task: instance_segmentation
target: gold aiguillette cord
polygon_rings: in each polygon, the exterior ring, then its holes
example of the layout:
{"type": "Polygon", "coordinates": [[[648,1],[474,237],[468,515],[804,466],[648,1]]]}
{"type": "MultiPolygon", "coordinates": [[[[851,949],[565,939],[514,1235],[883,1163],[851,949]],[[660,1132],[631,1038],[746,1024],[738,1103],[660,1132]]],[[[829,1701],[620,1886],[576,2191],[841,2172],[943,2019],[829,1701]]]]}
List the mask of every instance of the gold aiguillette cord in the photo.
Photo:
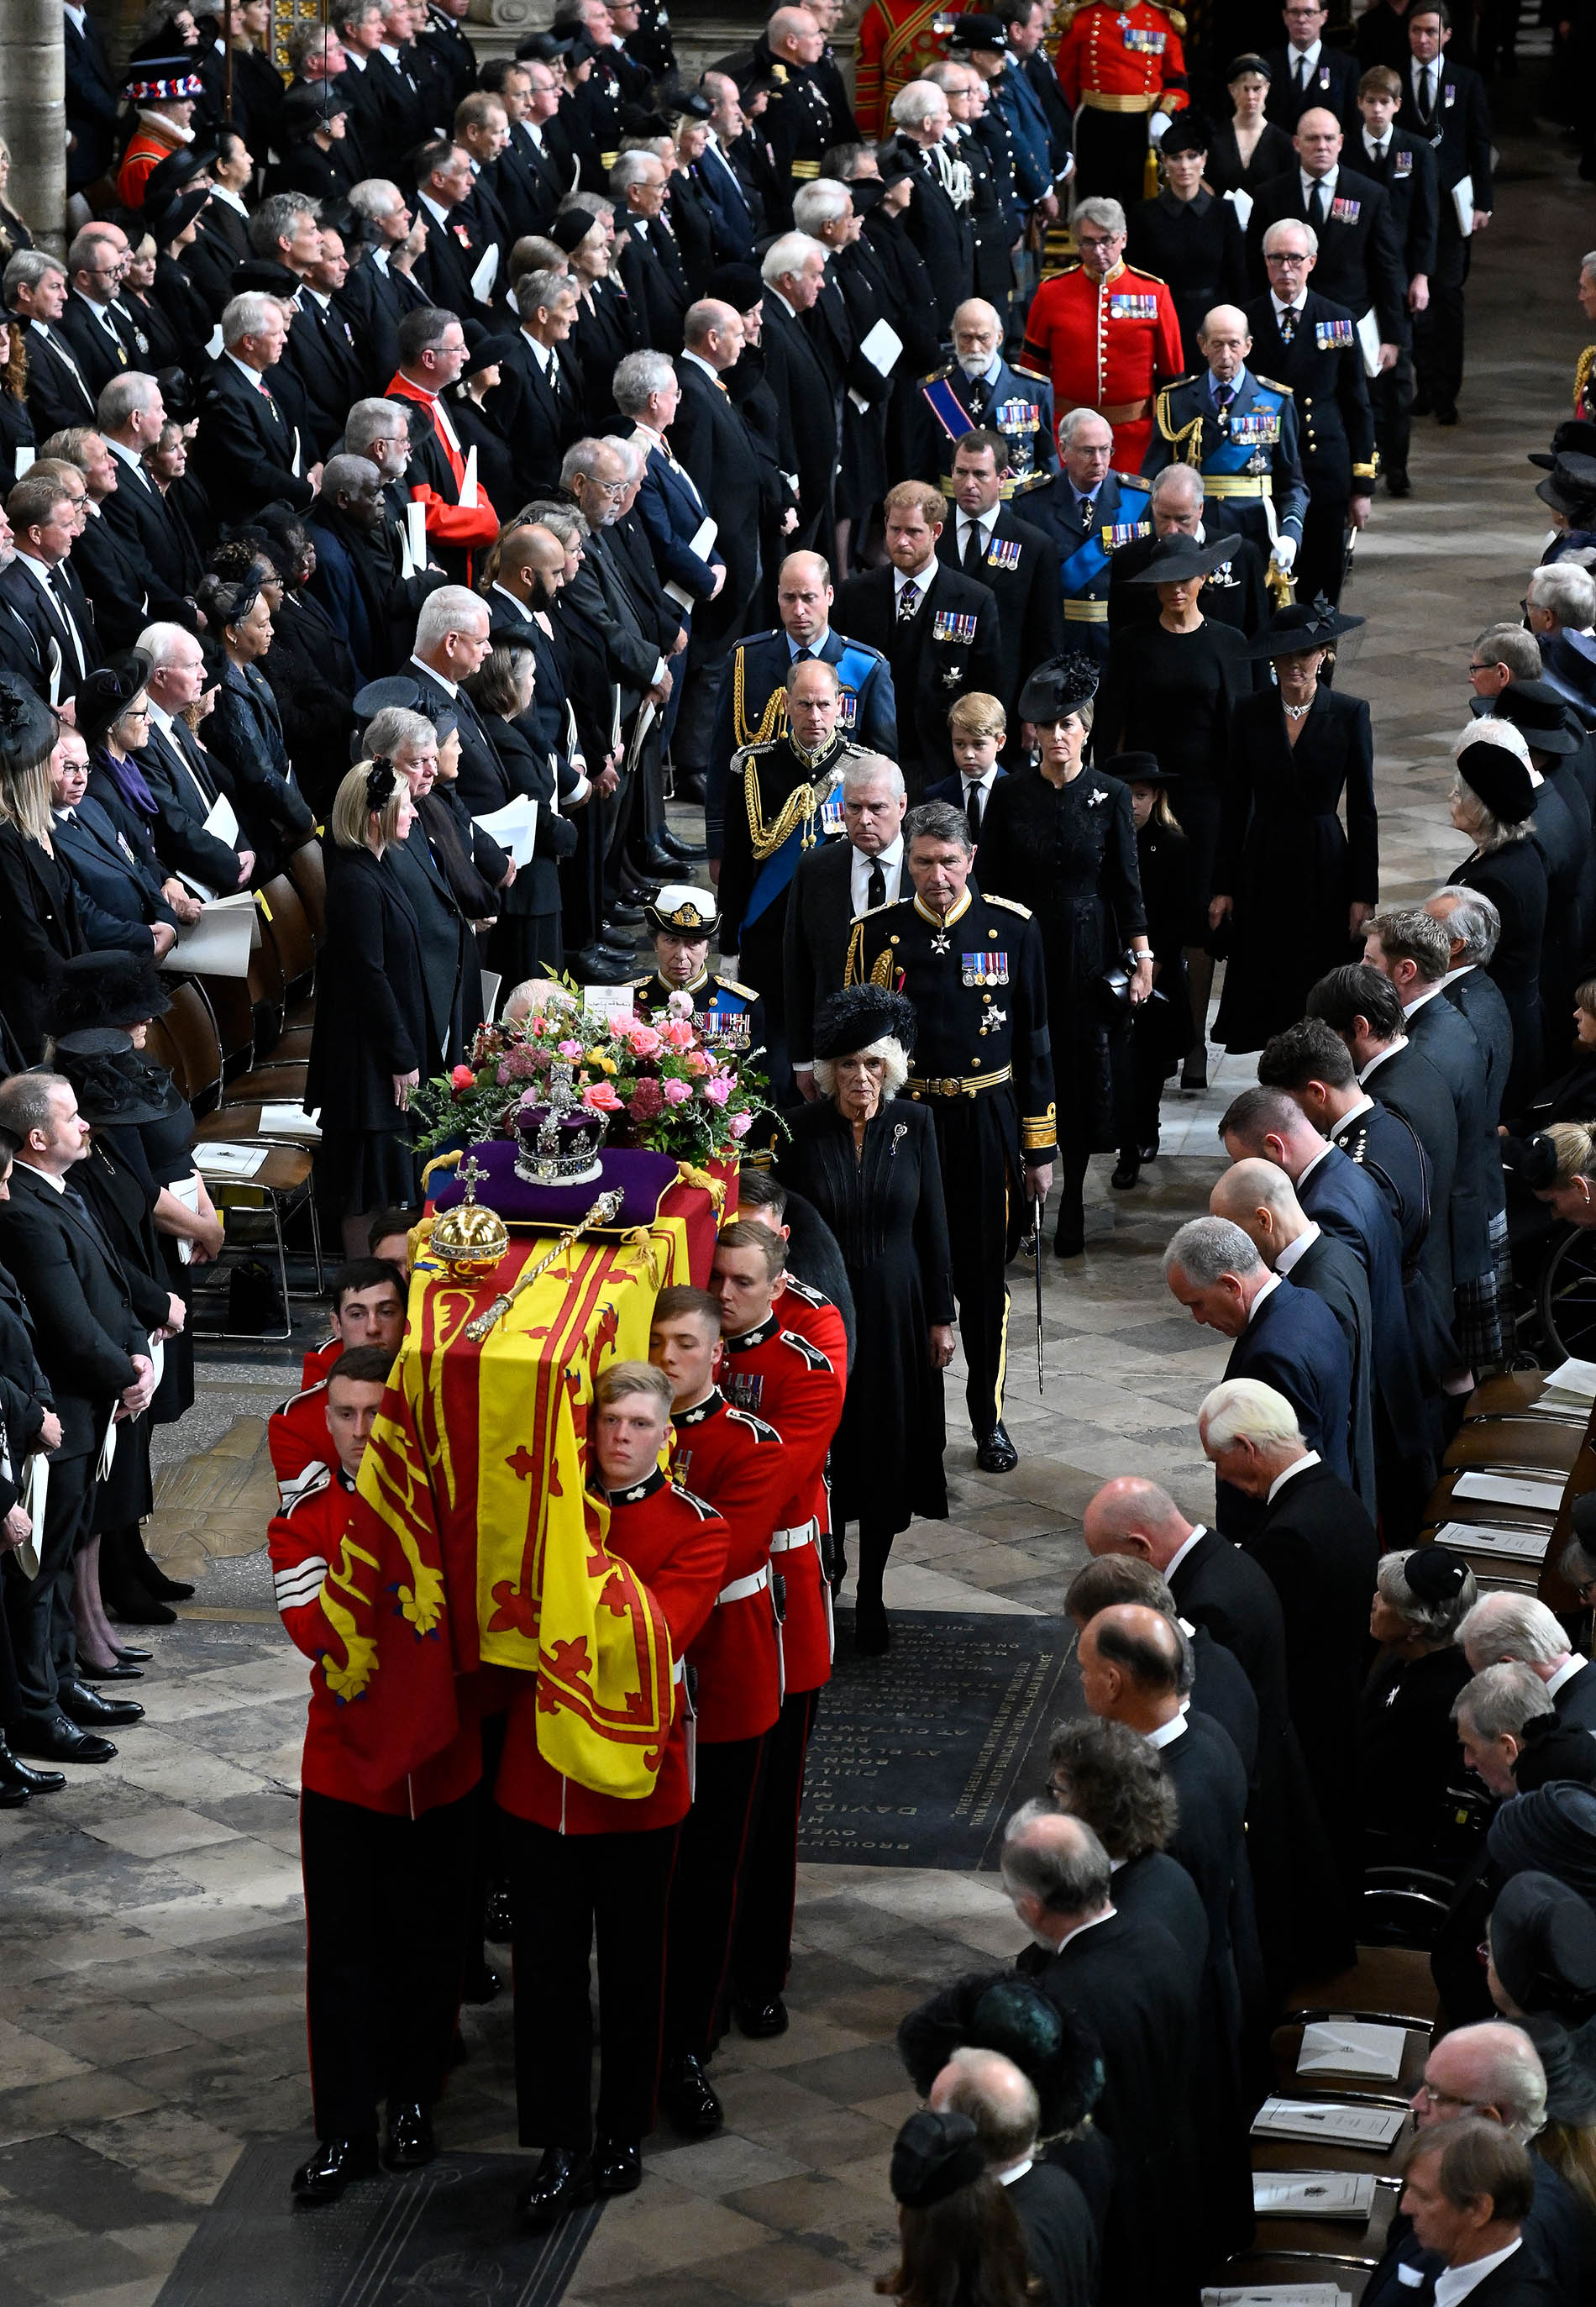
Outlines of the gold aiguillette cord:
{"type": "Polygon", "coordinates": [[[617,1188],[602,1194],[578,1222],[561,1235],[550,1250],[538,1261],[523,1271],[508,1292],[498,1296],[486,1310],[467,1324],[465,1334],[471,1342],[481,1343],[518,1298],[541,1276],[543,1273],[569,1252],[587,1227],[613,1222],[622,1206],[624,1195],[617,1188]]]}

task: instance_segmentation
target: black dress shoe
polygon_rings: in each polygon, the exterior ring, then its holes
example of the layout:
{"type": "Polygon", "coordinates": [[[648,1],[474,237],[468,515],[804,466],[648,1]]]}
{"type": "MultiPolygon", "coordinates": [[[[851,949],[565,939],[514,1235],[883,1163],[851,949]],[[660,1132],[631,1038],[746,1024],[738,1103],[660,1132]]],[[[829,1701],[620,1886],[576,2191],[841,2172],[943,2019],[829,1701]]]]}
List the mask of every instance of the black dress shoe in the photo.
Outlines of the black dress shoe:
{"type": "Polygon", "coordinates": [[[608,928],[618,924],[624,928],[642,926],[644,916],[642,907],[620,899],[608,906],[604,927],[608,928]]]}
{"type": "Polygon", "coordinates": [[[765,2039],[779,2036],[787,2030],[789,2020],[786,2006],[780,1996],[775,1996],[759,2005],[738,2002],[734,2006],[735,2021],[742,2035],[751,2039],[765,2039]]]}
{"type": "Polygon", "coordinates": [[[724,2109],[696,2054],[686,2054],[666,2063],[661,2076],[660,2097],[676,2131],[690,2138],[707,2138],[724,2128],[724,2109]]]}
{"type": "Polygon", "coordinates": [[[33,1789],[22,1780],[21,1765],[15,1763],[7,1753],[0,1761],[0,1810],[20,1809],[30,1803],[33,1789]]]}
{"type": "Polygon", "coordinates": [[[866,1656],[883,1656],[890,1648],[890,1629],[883,1600],[880,1595],[869,1596],[860,1594],[855,1599],[854,1648],[859,1654],[866,1656]]]}
{"type": "Polygon", "coordinates": [[[320,2142],[312,2157],[294,2173],[290,2189],[296,2201],[311,2207],[335,2202],[352,2181],[373,2175],[378,2168],[376,2140],[373,2137],[359,2140],[342,2139],[320,2142]]]}
{"type": "Polygon", "coordinates": [[[512,1915],[508,1884],[500,1882],[490,1885],[485,1903],[483,1930],[484,1937],[497,1943],[509,1943],[512,1934],[512,1915]]]}
{"type": "Polygon", "coordinates": [[[193,1582],[172,1580],[151,1563],[146,1563],[138,1571],[139,1582],[150,1595],[158,1600],[169,1602],[192,1599],[196,1590],[193,1582]]]}
{"type": "Polygon", "coordinates": [[[389,2170],[417,2169],[435,2159],[437,2148],[428,2109],[416,2101],[390,2105],[382,2160],[389,2170]]]}
{"type": "Polygon", "coordinates": [[[485,1961],[480,1960],[474,1964],[468,1962],[461,1985],[461,2000],[473,2005],[484,2005],[494,2000],[501,1991],[502,1982],[498,1974],[485,1961]]]}
{"type": "Polygon", "coordinates": [[[568,2211],[591,2200],[596,2188],[591,2157],[565,2148],[549,2148],[545,2151],[536,2174],[518,2195],[516,2208],[519,2224],[527,2232],[542,2233],[568,2211]]]}
{"type": "Polygon", "coordinates": [[[87,1659],[81,1659],[80,1663],[85,1671],[93,1675],[96,1683],[116,1682],[143,1678],[142,1667],[124,1661],[123,1654],[118,1652],[113,1664],[108,1667],[101,1667],[87,1659]]]}
{"type": "Polygon", "coordinates": [[[1435,407],[1435,413],[1437,425],[1446,427],[1454,427],[1459,422],[1459,415],[1455,403],[1450,400],[1443,400],[1437,398],[1435,407]]]}
{"type": "Polygon", "coordinates": [[[129,1665],[144,1665],[152,1661],[155,1654],[150,1650],[127,1646],[116,1646],[116,1655],[119,1662],[129,1665]]]}
{"type": "Polygon", "coordinates": [[[672,858],[679,862],[696,862],[707,858],[707,845],[684,841],[668,830],[662,834],[659,845],[672,858]]]}
{"type": "Polygon", "coordinates": [[[112,1742],[93,1733],[79,1728],[60,1711],[47,1721],[30,1723],[10,1733],[10,1744],[16,1754],[30,1759],[56,1762],[101,1763],[115,1758],[117,1749],[112,1742]]]}
{"type": "Polygon", "coordinates": [[[1201,1091],[1208,1088],[1207,1056],[1206,1048],[1204,1044],[1188,1055],[1185,1060],[1180,1077],[1180,1086],[1182,1090],[1201,1091]]]}
{"type": "Polygon", "coordinates": [[[679,802],[690,802],[702,806],[707,798],[706,779],[703,771],[676,769],[674,774],[674,798],[679,802]]]}
{"type": "Polygon", "coordinates": [[[1060,1257],[1072,1257],[1085,1255],[1084,1216],[1077,1211],[1068,1222],[1062,1213],[1056,1227],[1053,1242],[1054,1256],[1060,1257]]]}
{"type": "Polygon", "coordinates": [[[1408,473],[1404,470],[1392,469],[1386,474],[1386,492],[1391,497],[1404,499],[1412,494],[1412,485],[1408,473]]]}
{"type": "Polygon", "coordinates": [[[987,1436],[978,1441],[975,1463],[981,1471],[1002,1473],[1011,1471],[1017,1465],[1019,1454],[1000,1420],[987,1436]]]}
{"type": "Polygon", "coordinates": [[[588,948],[571,956],[572,973],[581,982],[612,985],[625,984],[636,973],[634,965],[629,965],[610,958],[593,948],[588,948]]]}
{"type": "Polygon", "coordinates": [[[38,1771],[26,1766],[12,1754],[4,1735],[0,1735],[0,1788],[24,1789],[24,1798],[32,1795],[59,1791],[67,1784],[64,1774],[57,1771],[38,1771]]]}
{"type": "Polygon", "coordinates": [[[57,1694],[59,1707],[71,1721],[81,1728],[127,1727],[143,1719],[144,1709],[132,1700],[108,1700],[82,1681],[61,1684],[57,1694]]]}
{"type": "Polygon", "coordinates": [[[1138,1145],[1136,1150],[1139,1163],[1145,1165],[1158,1158],[1160,1148],[1159,1137],[1155,1135],[1149,1143],[1138,1145]]]}
{"type": "Polygon", "coordinates": [[[629,854],[627,862],[641,879],[652,875],[672,876],[677,861],[671,851],[659,843],[651,843],[634,848],[629,854]]]}
{"type": "Polygon", "coordinates": [[[641,2173],[640,2148],[637,2144],[599,2139],[595,2150],[594,2169],[596,2191],[605,2196],[633,2192],[640,2185],[641,2173]]]}
{"type": "Polygon", "coordinates": [[[1111,1186],[1119,1189],[1128,1189],[1136,1185],[1139,1173],[1139,1161],[1135,1148],[1123,1148],[1120,1152],[1110,1179],[1111,1186]]]}
{"type": "Polygon", "coordinates": [[[122,1625],[146,1626],[176,1624],[176,1613],[166,1601],[141,1592],[136,1595],[103,1596],[106,1607],[111,1617],[122,1625]]]}
{"type": "Polygon", "coordinates": [[[1412,407],[1412,414],[1415,416],[1422,416],[1433,414],[1435,403],[1427,389],[1415,388],[1412,407]]]}

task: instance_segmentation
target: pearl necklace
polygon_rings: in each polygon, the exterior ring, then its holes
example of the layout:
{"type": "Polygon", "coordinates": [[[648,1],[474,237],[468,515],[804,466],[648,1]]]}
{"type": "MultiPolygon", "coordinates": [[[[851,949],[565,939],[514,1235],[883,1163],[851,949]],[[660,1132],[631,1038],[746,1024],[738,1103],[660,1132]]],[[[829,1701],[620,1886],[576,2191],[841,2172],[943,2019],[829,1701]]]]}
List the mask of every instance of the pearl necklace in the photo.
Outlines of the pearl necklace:
{"type": "Polygon", "coordinates": [[[1285,702],[1283,697],[1282,701],[1283,712],[1295,722],[1300,722],[1311,709],[1313,699],[1301,706],[1293,706],[1285,702]]]}

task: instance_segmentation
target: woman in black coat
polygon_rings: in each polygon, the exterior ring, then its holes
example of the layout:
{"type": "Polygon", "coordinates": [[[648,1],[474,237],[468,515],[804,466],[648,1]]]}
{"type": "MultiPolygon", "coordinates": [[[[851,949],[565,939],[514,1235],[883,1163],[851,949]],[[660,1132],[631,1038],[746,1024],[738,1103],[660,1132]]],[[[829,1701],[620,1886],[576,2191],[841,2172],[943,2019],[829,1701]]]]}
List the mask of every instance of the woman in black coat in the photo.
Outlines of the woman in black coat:
{"type": "Polygon", "coordinates": [[[535,750],[521,716],[531,713],[536,681],[536,661],[531,651],[500,639],[464,685],[486,729],[503,769],[507,789],[502,807],[519,793],[538,803],[532,857],[518,867],[513,882],[498,893],[498,916],[488,940],[486,966],[502,977],[506,992],[528,979],[563,972],[562,920],[558,861],[576,852],[578,828],[557,810],[557,779],[551,759],[535,750]]]}
{"type": "Polygon", "coordinates": [[[1234,115],[1229,126],[1214,128],[1210,142],[1206,171],[1208,182],[1217,194],[1240,190],[1253,197],[1260,185],[1296,166],[1295,148],[1286,131],[1265,117],[1265,107],[1273,73],[1262,56],[1249,54],[1237,57],[1227,69],[1226,81],[1234,115]]]}
{"type": "Polygon", "coordinates": [[[206,616],[208,632],[221,643],[214,707],[203,725],[202,742],[234,773],[246,838],[257,857],[257,882],[279,870],[282,857],[309,837],[315,823],[310,810],[290,779],[291,768],[277,701],[258,665],[273,643],[273,623],[266,598],[255,580],[209,576],[202,582],[196,600],[206,616]]]}
{"type": "Polygon", "coordinates": [[[408,1114],[409,1097],[442,1045],[444,1029],[429,1013],[416,918],[398,880],[382,862],[389,843],[403,839],[416,818],[408,787],[388,763],[366,761],[348,772],[335,799],[329,827],[326,938],[317,973],[317,999],[304,1099],[306,1111],[320,1108],[322,1136],[315,1155],[316,1187],[322,1208],[340,1222],[348,1256],[363,1254],[371,1212],[412,1205],[419,1196],[408,1114]]]}
{"type": "MultiPolygon", "coordinates": [[[[98,973],[99,957],[90,956],[71,875],[52,838],[50,760],[56,740],[56,722],[45,706],[16,679],[0,673],[0,1059],[7,1073],[41,1062],[47,1035],[56,1027],[56,997],[73,965],[81,973],[98,973]]],[[[103,966],[107,974],[126,967],[130,957],[124,952],[105,956],[103,966]]]]}
{"type": "Polygon", "coordinates": [[[1153,963],[1154,995],[1136,1011],[1131,1030],[1128,1134],[1123,1136],[1111,1184],[1124,1189],[1135,1184],[1141,1162],[1153,1160],[1159,1151],[1159,1112],[1163,1083],[1173,1074],[1195,1040],[1187,977],[1184,945],[1191,903],[1189,845],[1169,801],[1171,786],[1178,784],[1150,752],[1113,755],[1103,765],[1105,774],[1129,786],[1137,843],[1137,864],[1153,963]]]}
{"type": "Polygon", "coordinates": [[[946,1518],[942,1371],[952,1358],[954,1310],[946,1215],[934,1128],[925,1108],[898,1101],[914,1038],[914,1009],[901,994],[862,986],[829,997],[815,1020],[816,1100],[793,1116],[791,1138],[777,1144],[774,1166],[779,1182],[802,1193],[819,1211],[839,1244],[855,1300],[858,1344],[842,1419],[832,1446],[831,1477],[836,1528],[860,1524],[855,1641],[862,1652],[879,1655],[889,1643],[880,1583],[894,1537],[914,1515],[946,1518]]]}
{"type": "Polygon", "coordinates": [[[602,211],[593,213],[586,231],[571,244],[585,213],[588,196],[578,195],[583,204],[555,219],[553,236],[568,250],[570,277],[579,294],[577,319],[569,342],[583,377],[583,407],[596,413],[611,408],[614,367],[640,342],[638,321],[618,279],[613,261],[614,228],[606,202],[602,211]]]}
{"type": "Polygon", "coordinates": [[[1188,367],[1201,367],[1198,331],[1208,311],[1220,304],[1241,305],[1248,294],[1244,239],[1233,204],[1203,184],[1212,133],[1206,121],[1188,109],[1177,116],[1158,148],[1162,188],[1157,195],[1130,210],[1126,254],[1129,263],[1164,280],[1173,295],[1188,367]]]}
{"type": "Polygon", "coordinates": [[[1145,1003],[1153,989],[1153,965],[1139,877],[1129,789],[1118,779],[1085,768],[1084,756],[1093,721],[1094,668],[1081,656],[1055,659],[1034,673],[1020,694],[1017,715],[1035,728],[1040,761],[995,782],[983,817],[977,870],[982,893],[1023,904],[1036,917],[1043,945],[1058,1119],[1061,1188],[1054,1247],[1058,1256],[1077,1256],[1084,1248],[1083,1182],[1090,1154],[1122,1143],[1115,1077],[1115,1040],[1122,1040],[1123,1016],[1106,1008],[1102,980],[1130,948],[1136,956],[1127,995],[1131,1011],[1145,1003]]]}
{"type": "Polygon", "coordinates": [[[492,333],[485,324],[473,321],[465,323],[468,348],[466,366],[459,381],[444,396],[450,418],[453,422],[463,456],[475,448],[478,486],[493,504],[510,510],[517,502],[512,453],[508,437],[486,401],[486,395],[496,392],[501,382],[501,363],[513,348],[507,339],[492,333]]]}
{"type": "Polygon", "coordinates": [[[287,758],[293,763],[296,781],[318,815],[324,815],[348,764],[349,741],[356,726],[352,698],[363,683],[345,636],[308,587],[316,567],[316,547],[300,516],[284,503],[263,506],[251,528],[239,531],[213,556],[212,566],[245,573],[260,586],[272,620],[271,645],[258,664],[277,706],[287,758]],[[245,553],[254,555],[246,573],[241,565],[245,553]]]}
{"type": "Polygon", "coordinates": [[[1229,922],[1230,957],[1214,1036],[1232,1052],[1252,1051],[1305,1015],[1309,990],[1328,971],[1360,956],[1362,922],[1378,902],[1378,844],[1369,708],[1364,701],[1319,683],[1318,674],[1331,641],[1363,621],[1303,603],[1280,608],[1246,653],[1272,659],[1278,686],[1242,697],[1235,710],[1208,923],[1217,936],[1229,922]],[[1345,830],[1338,814],[1344,794],[1345,830]]]}
{"type": "Polygon", "coordinates": [[[1451,822],[1475,843],[1471,855],[1448,876],[1449,884],[1474,888],[1495,903],[1502,921],[1495,953],[1484,966],[1507,1006],[1513,1024],[1514,1049],[1503,1106],[1514,1112],[1532,1097],[1541,1085],[1543,1041],[1540,977],[1548,897],[1547,870],[1543,856],[1532,838],[1535,794],[1527,748],[1515,725],[1494,715],[1473,724],[1456,750],[1456,776],[1450,800],[1451,822]]]}
{"type": "Polygon", "coordinates": [[[1367,1865],[1453,1866],[1442,1847],[1448,1789],[1467,1782],[1450,1710],[1472,1670],[1454,1636],[1477,1598],[1476,1582],[1464,1557],[1443,1547],[1428,1545],[1410,1552],[1387,1552],[1378,1563],[1369,1632],[1382,1647],[1360,1696],[1357,1717],[1357,1768],[1367,1865]]]}

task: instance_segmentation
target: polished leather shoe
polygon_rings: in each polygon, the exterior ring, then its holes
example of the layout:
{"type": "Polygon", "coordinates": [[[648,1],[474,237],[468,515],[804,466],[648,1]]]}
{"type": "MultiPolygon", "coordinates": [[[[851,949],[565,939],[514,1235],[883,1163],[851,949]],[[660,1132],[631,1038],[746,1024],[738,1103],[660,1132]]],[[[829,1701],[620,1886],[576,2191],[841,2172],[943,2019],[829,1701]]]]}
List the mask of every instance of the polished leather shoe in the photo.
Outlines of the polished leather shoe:
{"type": "Polygon", "coordinates": [[[519,2224],[527,2232],[542,2233],[570,2210],[591,2200],[596,2188],[591,2157],[565,2148],[545,2148],[536,2172],[518,2195],[516,2208],[519,2224]]]}
{"type": "Polygon", "coordinates": [[[735,2003],[734,2017],[739,2031],[749,2039],[764,2039],[777,2037],[787,2031],[789,2018],[785,2004],[780,1995],[760,2004],[735,2003]]]}
{"type": "Polygon", "coordinates": [[[296,2200],[309,2207],[336,2202],[350,2182],[376,2174],[378,2164],[375,2138],[351,2140],[348,2138],[320,2142],[312,2157],[294,2173],[290,2189],[296,2200]]]}
{"type": "Polygon", "coordinates": [[[1011,1471],[1017,1465],[1019,1454],[1002,1424],[1000,1420],[988,1435],[977,1441],[976,1465],[982,1471],[1002,1473],[1011,1471]]]}
{"type": "Polygon", "coordinates": [[[115,1647],[115,1654],[119,1662],[125,1665],[143,1665],[152,1662],[155,1653],[147,1649],[119,1645],[115,1647]]]}
{"type": "Polygon", "coordinates": [[[22,1766],[16,1764],[8,1754],[0,1758],[0,1810],[19,1809],[27,1805],[32,1798],[32,1788],[24,1783],[21,1774],[22,1766]]]}
{"type": "Polygon", "coordinates": [[[687,2054],[667,2063],[661,2075],[660,2097],[675,2129],[689,2138],[706,2138],[717,2132],[724,2127],[724,2109],[696,2054],[687,2054]]]}
{"type": "Polygon", "coordinates": [[[138,1573],[140,1582],[156,1600],[169,1602],[192,1599],[195,1591],[193,1583],[172,1579],[152,1565],[145,1565],[138,1573]]]}
{"type": "Polygon", "coordinates": [[[1140,1145],[1136,1148],[1138,1162],[1145,1165],[1157,1159],[1160,1152],[1160,1139],[1156,1135],[1147,1143],[1140,1145]]]}
{"type": "Polygon", "coordinates": [[[466,1966],[460,1991],[462,2001],[471,2005],[484,2005],[494,2000],[501,1991],[502,1982],[498,1974],[484,1960],[466,1966]]]}
{"type": "Polygon", "coordinates": [[[572,971],[579,982],[613,985],[624,984],[635,973],[635,965],[629,965],[610,958],[594,948],[588,948],[572,956],[572,971]]]}
{"type": "Polygon", "coordinates": [[[879,1594],[873,1596],[855,1595],[854,1646],[856,1652],[864,1656],[883,1656],[890,1648],[890,1629],[883,1601],[879,1594]]]}
{"type": "Polygon", "coordinates": [[[621,900],[612,904],[608,908],[604,925],[606,930],[618,925],[623,928],[633,928],[642,926],[644,916],[641,905],[621,900]]]}
{"type": "Polygon", "coordinates": [[[674,774],[674,798],[678,802],[686,802],[702,805],[707,798],[705,774],[701,771],[676,769],[674,774]]]}
{"type": "Polygon", "coordinates": [[[484,1937],[497,1943],[509,1943],[512,1934],[512,1911],[508,1886],[502,1882],[496,1882],[490,1886],[485,1903],[483,1927],[484,1937]]]}
{"type": "Polygon", "coordinates": [[[11,1745],[17,1754],[31,1759],[54,1762],[102,1763],[114,1758],[118,1751],[112,1741],[77,1728],[63,1712],[58,1712],[46,1721],[30,1723],[10,1733],[11,1745]]]}
{"type": "Polygon", "coordinates": [[[1444,427],[1454,427],[1459,423],[1459,415],[1455,403],[1450,400],[1443,400],[1437,398],[1435,406],[1435,414],[1437,424],[1444,427]]]}
{"type": "Polygon", "coordinates": [[[650,843],[633,849],[629,854],[627,862],[641,879],[655,875],[663,875],[668,879],[674,871],[676,860],[669,849],[658,843],[650,843]]]}
{"type": "Polygon", "coordinates": [[[119,1652],[110,1667],[102,1667],[85,1659],[80,1659],[80,1664],[85,1672],[92,1674],[97,1684],[143,1678],[142,1667],[124,1660],[119,1652]]]}
{"type": "Polygon", "coordinates": [[[1195,1051],[1186,1059],[1180,1076],[1180,1089],[1189,1091],[1203,1091],[1208,1087],[1207,1055],[1206,1045],[1195,1051]]]}
{"type": "Polygon", "coordinates": [[[1412,484],[1407,471],[1388,470],[1385,476],[1387,493],[1390,497],[1402,499],[1409,497],[1412,493],[1412,484]]]}
{"type": "Polygon", "coordinates": [[[684,841],[668,830],[661,836],[660,847],[671,857],[679,862],[697,862],[707,858],[707,845],[684,841]]]}
{"type": "Polygon", "coordinates": [[[391,2105],[389,2113],[387,2134],[381,2158],[389,2170],[417,2169],[435,2159],[437,2148],[429,2113],[418,2101],[391,2105]]]}
{"type": "Polygon", "coordinates": [[[596,2191],[604,2196],[634,2192],[639,2185],[642,2174],[640,2148],[637,2144],[599,2139],[595,2150],[594,2167],[596,2191]]]}
{"type": "Polygon", "coordinates": [[[144,1709],[133,1700],[109,1700],[82,1681],[61,1684],[56,1694],[62,1711],[79,1728],[127,1727],[143,1719],[144,1709]]]}
{"type": "Polygon", "coordinates": [[[1126,1149],[1121,1152],[1110,1178],[1110,1183],[1112,1188],[1122,1190],[1131,1188],[1137,1184],[1139,1172],[1139,1162],[1135,1149],[1126,1149]]]}
{"type": "Polygon", "coordinates": [[[59,1791],[67,1784],[64,1774],[57,1771],[39,1771],[23,1764],[11,1752],[4,1736],[0,1734],[0,1788],[21,1789],[24,1800],[33,1795],[59,1791]]]}

